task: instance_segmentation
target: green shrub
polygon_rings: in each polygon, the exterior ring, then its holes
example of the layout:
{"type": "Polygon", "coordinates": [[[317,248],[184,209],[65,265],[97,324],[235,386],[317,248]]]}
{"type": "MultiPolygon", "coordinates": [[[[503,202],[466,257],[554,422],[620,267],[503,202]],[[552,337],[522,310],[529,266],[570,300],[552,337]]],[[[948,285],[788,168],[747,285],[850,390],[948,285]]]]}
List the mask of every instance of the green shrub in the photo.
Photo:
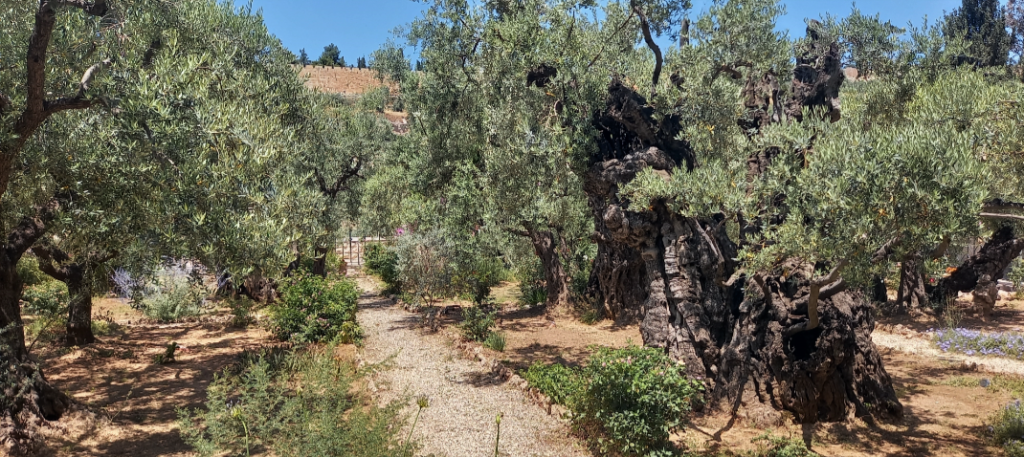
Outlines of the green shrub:
{"type": "Polygon", "coordinates": [[[690,408],[691,399],[702,390],[701,384],[686,377],[684,366],[673,361],[659,349],[635,346],[619,349],[601,348],[591,356],[583,372],[584,385],[580,394],[570,399],[570,408],[574,413],[574,420],[577,430],[588,436],[604,435],[593,443],[604,454],[614,452],[632,456],[669,456],[669,434],[681,429],[690,408]]]}
{"type": "Polygon", "coordinates": [[[16,266],[17,273],[25,286],[34,286],[49,282],[57,281],[39,269],[38,258],[26,255],[19,260],[16,266]]]}
{"type": "Polygon", "coordinates": [[[437,300],[455,296],[460,291],[456,279],[456,266],[452,259],[454,252],[447,239],[438,232],[429,231],[404,235],[400,237],[395,248],[398,258],[397,263],[400,283],[403,291],[407,292],[415,303],[431,303],[437,300]]]}
{"type": "Polygon", "coordinates": [[[364,254],[364,265],[367,271],[379,277],[391,292],[397,292],[402,288],[399,280],[398,255],[395,250],[381,243],[373,243],[366,246],[364,254]]]}
{"type": "Polygon", "coordinates": [[[491,289],[502,281],[508,275],[504,265],[500,259],[491,257],[474,258],[474,262],[464,270],[456,272],[455,281],[460,289],[465,290],[468,294],[470,299],[476,304],[483,304],[490,295],[491,289]]]}
{"type": "Polygon", "coordinates": [[[769,431],[752,439],[751,442],[757,444],[758,448],[755,455],[758,457],[818,457],[818,455],[808,449],[803,441],[799,439],[776,436],[769,431]]]}
{"type": "Polygon", "coordinates": [[[142,310],[147,317],[162,322],[173,322],[200,315],[202,311],[202,306],[205,300],[205,291],[191,283],[186,277],[164,276],[158,279],[155,286],[149,288],[141,302],[142,310]]]}
{"type": "Polygon", "coordinates": [[[520,374],[530,385],[538,389],[550,398],[554,403],[568,405],[573,397],[582,393],[583,379],[580,370],[565,366],[561,364],[546,364],[538,361],[520,374]]]}
{"type": "Polygon", "coordinates": [[[483,342],[484,346],[496,351],[500,352],[504,352],[506,345],[506,339],[503,333],[491,332],[483,342]]]}
{"type": "Polygon", "coordinates": [[[495,322],[496,313],[492,312],[489,313],[479,307],[470,307],[463,309],[462,314],[463,320],[459,325],[465,338],[476,341],[484,341],[491,335],[495,322]]]}
{"type": "Polygon", "coordinates": [[[255,321],[254,311],[258,303],[246,297],[240,297],[240,298],[228,300],[228,305],[232,314],[231,326],[238,328],[245,328],[254,323],[255,321]]]}
{"type": "Polygon", "coordinates": [[[531,306],[546,303],[547,294],[544,282],[544,273],[542,264],[538,261],[534,261],[532,267],[526,268],[520,273],[519,282],[520,300],[523,305],[531,306]]]}
{"type": "Polygon", "coordinates": [[[398,403],[379,408],[371,398],[355,389],[358,374],[353,365],[333,358],[333,348],[329,347],[319,351],[261,355],[242,365],[237,375],[226,371],[213,382],[207,391],[206,409],[178,410],[181,437],[202,456],[268,454],[284,457],[297,456],[412,457],[417,449],[415,443],[403,443],[399,434],[404,424],[398,403]]]}
{"type": "Polygon", "coordinates": [[[69,293],[65,284],[59,281],[53,280],[26,287],[23,292],[22,299],[25,312],[41,316],[50,316],[64,313],[67,307],[69,300],[69,293]]]}
{"type": "Polygon", "coordinates": [[[994,442],[998,445],[1003,447],[1008,456],[1015,457],[1024,457],[1024,407],[1019,399],[1008,404],[1002,408],[990,419],[991,423],[990,428],[994,442]]]}
{"type": "Polygon", "coordinates": [[[300,272],[282,283],[280,288],[281,294],[280,300],[270,307],[271,330],[278,339],[300,342],[317,342],[328,341],[338,338],[345,343],[357,342],[361,337],[361,330],[356,322],[357,299],[359,295],[355,283],[347,279],[338,281],[330,282],[318,276],[300,272]]]}

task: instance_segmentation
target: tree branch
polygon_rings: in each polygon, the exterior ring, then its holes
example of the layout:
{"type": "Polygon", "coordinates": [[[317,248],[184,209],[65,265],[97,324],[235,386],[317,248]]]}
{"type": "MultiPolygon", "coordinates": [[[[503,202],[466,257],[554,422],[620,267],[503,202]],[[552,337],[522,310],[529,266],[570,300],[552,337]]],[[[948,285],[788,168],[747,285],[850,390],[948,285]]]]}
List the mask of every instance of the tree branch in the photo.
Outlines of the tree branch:
{"type": "Polygon", "coordinates": [[[39,264],[39,269],[48,275],[59,281],[63,282],[67,281],[68,277],[66,268],[58,266],[71,261],[70,256],[56,247],[40,244],[32,246],[32,251],[41,262],[39,264]]]}
{"type": "Polygon", "coordinates": [[[1024,203],[1007,201],[997,198],[983,203],[983,210],[1000,212],[1007,211],[1024,211],[1024,203]]]}
{"type": "Polygon", "coordinates": [[[662,54],[659,46],[655,43],[651,34],[649,22],[638,5],[633,7],[633,9],[640,19],[641,27],[645,42],[655,55],[656,61],[655,67],[652,76],[651,98],[653,99],[656,94],[656,88],[662,68],[663,60],[662,54]]]}
{"type": "Polygon", "coordinates": [[[1007,219],[1020,220],[1024,221],[1024,215],[1019,215],[996,213],[980,213],[979,217],[985,218],[1000,219],[1007,219]]]}
{"type": "Polygon", "coordinates": [[[80,0],[58,0],[54,3],[61,5],[65,5],[79,9],[90,15],[102,17],[107,13],[109,9],[106,0],[98,0],[91,2],[80,0]]]}
{"type": "Polygon", "coordinates": [[[881,247],[872,255],[871,261],[874,265],[884,260],[892,253],[893,248],[898,245],[900,239],[900,235],[898,235],[893,238],[887,242],[881,247]]]}
{"type": "Polygon", "coordinates": [[[351,189],[348,185],[349,180],[353,178],[360,178],[359,173],[363,162],[356,157],[354,166],[340,175],[331,186],[328,186],[325,179],[320,173],[318,169],[314,169],[314,173],[321,191],[332,199],[336,198],[336,196],[340,191],[351,189]]]}
{"type": "Polygon", "coordinates": [[[19,258],[40,238],[44,235],[47,229],[47,224],[53,220],[60,206],[60,201],[57,197],[53,197],[45,206],[37,206],[34,215],[23,218],[8,235],[7,245],[6,248],[11,258],[19,258]]]}

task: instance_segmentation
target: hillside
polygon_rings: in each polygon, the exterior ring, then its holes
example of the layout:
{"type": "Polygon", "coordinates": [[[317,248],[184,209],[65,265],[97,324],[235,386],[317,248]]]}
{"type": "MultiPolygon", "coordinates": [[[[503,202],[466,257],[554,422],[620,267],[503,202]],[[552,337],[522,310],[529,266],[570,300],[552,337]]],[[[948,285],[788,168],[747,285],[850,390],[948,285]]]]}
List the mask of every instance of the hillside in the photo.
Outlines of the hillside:
{"type": "MultiPolygon", "coordinates": [[[[300,76],[307,79],[305,84],[309,87],[327,92],[345,95],[359,95],[384,85],[381,81],[377,79],[376,73],[369,69],[365,69],[338,67],[329,67],[314,65],[306,65],[300,71],[300,76]]],[[[391,90],[397,90],[396,85],[390,83],[391,90]]]]}

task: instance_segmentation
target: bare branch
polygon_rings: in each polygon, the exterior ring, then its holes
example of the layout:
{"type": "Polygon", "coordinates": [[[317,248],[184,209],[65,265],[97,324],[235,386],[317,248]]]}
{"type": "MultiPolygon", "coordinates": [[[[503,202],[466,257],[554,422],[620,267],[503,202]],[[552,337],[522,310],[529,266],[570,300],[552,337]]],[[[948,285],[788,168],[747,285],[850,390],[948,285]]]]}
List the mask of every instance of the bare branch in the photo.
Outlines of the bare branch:
{"type": "Polygon", "coordinates": [[[58,248],[44,244],[36,244],[31,249],[32,251],[40,261],[39,264],[39,269],[56,280],[64,282],[68,279],[68,273],[66,267],[59,266],[70,261],[70,256],[58,248]]]}
{"type": "Polygon", "coordinates": [[[1024,221],[1024,215],[1005,214],[997,213],[980,213],[979,216],[983,218],[1002,219],[1007,219],[1020,220],[1024,221]]]}
{"type": "Polygon", "coordinates": [[[656,94],[656,88],[662,68],[663,58],[660,48],[655,42],[651,34],[650,26],[648,20],[638,5],[633,8],[640,20],[641,28],[645,42],[649,48],[653,51],[656,60],[652,78],[651,98],[654,98],[656,94]]]}
{"type": "Polygon", "coordinates": [[[874,265],[884,260],[892,253],[893,248],[898,245],[900,238],[899,234],[887,242],[872,255],[871,261],[874,265]]]}
{"type": "Polygon", "coordinates": [[[328,186],[324,178],[320,173],[318,169],[314,169],[314,173],[321,191],[326,195],[333,199],[341,191],[350,189],[349,182],[352,178],[357,178],[361,177],[359,174],[363,162],[356,157],[354,165],[339,176],[331,186],[328,186]]]}

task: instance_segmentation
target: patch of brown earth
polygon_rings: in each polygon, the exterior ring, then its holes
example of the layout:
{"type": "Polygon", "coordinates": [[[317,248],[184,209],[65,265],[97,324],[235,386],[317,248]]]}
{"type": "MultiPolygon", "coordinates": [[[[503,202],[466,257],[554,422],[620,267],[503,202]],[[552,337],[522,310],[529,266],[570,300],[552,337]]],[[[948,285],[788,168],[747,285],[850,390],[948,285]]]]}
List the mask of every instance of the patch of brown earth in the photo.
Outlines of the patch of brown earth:
{"type": "Polygon", "coordinates": [[[42,347],[38,352],[48,379],[91,411],[77,411],[52,425],[46,435],[49,448],[43,455],[64,456],[184,456],[194,454],[178,434],[176,408],[200,408],[206,400],[205,392],[215,375],[234,362],[241,351],[271,344],[270,335],[258,328],[238,329],[227,326],[230,316],[223,310],[196,323],[153,325],[127,323],[140,321],[142,316],[116,300],[97,300],[97,314],[115,316],[120,328],[117,334],[99,337],[101,342],[82,348],[42,347]],[[169,342],[179,343],[176,362],[162,365],[154,363],[154,357],[164,352],[169,342]]]}

